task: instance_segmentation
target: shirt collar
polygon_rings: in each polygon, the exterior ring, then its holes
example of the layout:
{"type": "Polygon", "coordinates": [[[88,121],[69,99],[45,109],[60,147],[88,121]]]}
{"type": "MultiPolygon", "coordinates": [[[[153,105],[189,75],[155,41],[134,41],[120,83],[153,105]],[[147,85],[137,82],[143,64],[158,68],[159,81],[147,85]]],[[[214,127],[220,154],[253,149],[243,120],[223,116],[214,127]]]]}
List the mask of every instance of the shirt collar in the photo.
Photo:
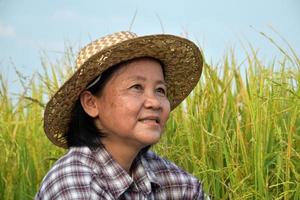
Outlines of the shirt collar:
{"type": "Polygon", "coordinates": [[[107,151],[104,147],[97,148],[99,149],[94,150],[94,154],[97,165],[96,165],[94,170],[97,174],[101,174],[101,182],[106,182],[105,186],[107,189],[114,197],[116,199],[124,193],[130,186],[133,182],[132,178],[129,175],[112,157],[107,151]]]}
{"type": "Polygon", "coordinates": [[[132,167],[132,176],[136,184],[139,188],[144,194],[149,195],[152,191],[152,184],[160,186],[160,184],[158,183],[156,175],[153,173],[148,165],[147,161],[144,157],[147,153],[148,152],[143,152],[138,155],[135,160],[132,167]]]}
{"type": "Polygon", "coordinates": [[[148,152],[142,152],[138,154],[133,163],[132,170],[132,177],[116,162],[103,146],[102,146],[94,151],[94,155],[96,163],[97,163],[94,170],[97,174],[101,174],[101,182],[106,182],[105,186],[108,190],[113,195],[116,200],[135,182],[137,187],[145,194],[148,194],[152,192],[151,183],[156,186],[160,186],[159,179],[151,169],[151,167],[147,161],[144,157],[148,152]]]}
{"type": "MultiPolygon", "coordinates": [[[[159,187],[163,186],[162,185],[162,183],[160,181],[160,177],[158,177],[155,173],[155,172],[152,168],[150,164],[145,157],[145,156],[141,156],[141,160],[140,158],[143,168],[144,166],[145,172],[146,172],[150,182],[159,187]]],[[[145,155],[150,152],[145,152],[145,154],[143,155],[145,155]]]]}

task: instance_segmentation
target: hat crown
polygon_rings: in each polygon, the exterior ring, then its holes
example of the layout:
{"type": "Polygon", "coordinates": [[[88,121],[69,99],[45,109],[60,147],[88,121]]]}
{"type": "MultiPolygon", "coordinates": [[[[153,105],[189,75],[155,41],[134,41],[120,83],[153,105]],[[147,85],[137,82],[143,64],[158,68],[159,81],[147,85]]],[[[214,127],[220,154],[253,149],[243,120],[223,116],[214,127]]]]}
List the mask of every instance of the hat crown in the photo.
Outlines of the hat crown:
{"type": "Polygon", "coordinates": [[[121,31],[123,32],[112,33],[114,34],[107,35],[101,38],[90,43],[80,50],[76,62],[76,68],[78,68],[82,65],[90,58],[94,55],[103,50],[107,48],[117,44],[124,41],[134,38],[138,37],[137,36],[135,33],[127,31],[121,31]]]}

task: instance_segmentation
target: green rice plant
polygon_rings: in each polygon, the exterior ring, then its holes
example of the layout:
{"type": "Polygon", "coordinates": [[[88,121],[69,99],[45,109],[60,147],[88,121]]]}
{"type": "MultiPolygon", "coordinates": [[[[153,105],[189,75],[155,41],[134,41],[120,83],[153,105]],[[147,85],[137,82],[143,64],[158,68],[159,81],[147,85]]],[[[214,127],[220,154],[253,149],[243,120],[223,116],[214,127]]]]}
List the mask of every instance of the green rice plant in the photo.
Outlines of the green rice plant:
{"type": "MultiPolygon", "coordinates": [[[[152,148],[155,152],[167,158],[197,177],[202,180],[204,190],[214,199],[300,199],[300,62],[295,52],[290,47],[290,53],[280,47],[283,57],[279,60],[272,59],[270,63],[262,62],[254,49],[250,48],[246,58],[242,65],[237,64],[233,51],[229,51],[220,64],[205,64],[200,82],[186,100],[172,112],[168,121],[165,132],[160,142],[152,148]]],[[[0,75],[0,199],[32,199],[39,187],[40,182],[52,165],[66,151],[55,147],[49,142],[43,131],[43,112],[45,104],[54,91],[69,77],[73,70],[74,56],[72,49],[67,49],[62,59],[53,63],[46,57],[42,58],[43,73],[34,75],[17,97],[11,95],[4,76],[0,75]]]]}
{"type": "Polygon", "coordinates": [[[201,81],[186,101],[186,108],[182,106],[177,108],[171,116],[166,133],[160,145],[156,147],[158,151],[201,179],[207,192],[215,199],[299,199],[300,147],[300,107],[299,68],[300,64],[298,58],[290,62],[285,57],[280,63],[280,68],[275,70],[275,62],[268,66],[262,64],[253,51],[252,55],[248,55],[244,78],[235,62],[233,54],[230,63],[227,55],[224,60],[219,74],[216,67],[208,65],[204,66],[204,73],[201,81]]]}

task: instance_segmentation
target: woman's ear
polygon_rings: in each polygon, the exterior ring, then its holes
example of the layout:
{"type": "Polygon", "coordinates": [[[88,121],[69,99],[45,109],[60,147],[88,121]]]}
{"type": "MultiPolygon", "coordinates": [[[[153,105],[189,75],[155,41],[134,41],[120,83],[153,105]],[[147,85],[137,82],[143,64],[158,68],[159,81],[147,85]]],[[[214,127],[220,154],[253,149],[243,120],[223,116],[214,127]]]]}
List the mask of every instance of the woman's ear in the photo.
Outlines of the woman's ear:
{"type": "Polygon", "coordinates": [[[93,96],[90,91],[85,91],[81,93],[80,97],[80,101],[82,106],[84,110],[90,117],[94,118],[98,116],[99,114],[99,112],[97,102],[97,97],[93,96]]]}

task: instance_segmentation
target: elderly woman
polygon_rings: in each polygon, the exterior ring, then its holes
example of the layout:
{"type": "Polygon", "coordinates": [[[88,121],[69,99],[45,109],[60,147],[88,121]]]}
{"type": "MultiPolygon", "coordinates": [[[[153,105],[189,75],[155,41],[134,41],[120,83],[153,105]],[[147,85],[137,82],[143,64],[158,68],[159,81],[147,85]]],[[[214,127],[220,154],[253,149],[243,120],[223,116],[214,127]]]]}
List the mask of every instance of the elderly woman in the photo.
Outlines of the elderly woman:
{"type": "Polygon", "coordinates": [[[196,45],[187,39],[170,35],[154,35],[139,37],[130,32],[119,32],[104,37],[91,43],[81,50],[77,59],[77,70],[73,75],[56,93],[47,104],[44,119],[44,127],[47,137],[57,146],[69,149],[68,153],[57,161],[42,181],[41,187],[35,199],[163,199],[203,199],[203,193],[201,183],[194,177],[170,162],[150,151],[149,147],[159,141],[169,115],[170,111],[183,101],[195,86],[200,78],[203,63],[200,51],[196,45]]]}

